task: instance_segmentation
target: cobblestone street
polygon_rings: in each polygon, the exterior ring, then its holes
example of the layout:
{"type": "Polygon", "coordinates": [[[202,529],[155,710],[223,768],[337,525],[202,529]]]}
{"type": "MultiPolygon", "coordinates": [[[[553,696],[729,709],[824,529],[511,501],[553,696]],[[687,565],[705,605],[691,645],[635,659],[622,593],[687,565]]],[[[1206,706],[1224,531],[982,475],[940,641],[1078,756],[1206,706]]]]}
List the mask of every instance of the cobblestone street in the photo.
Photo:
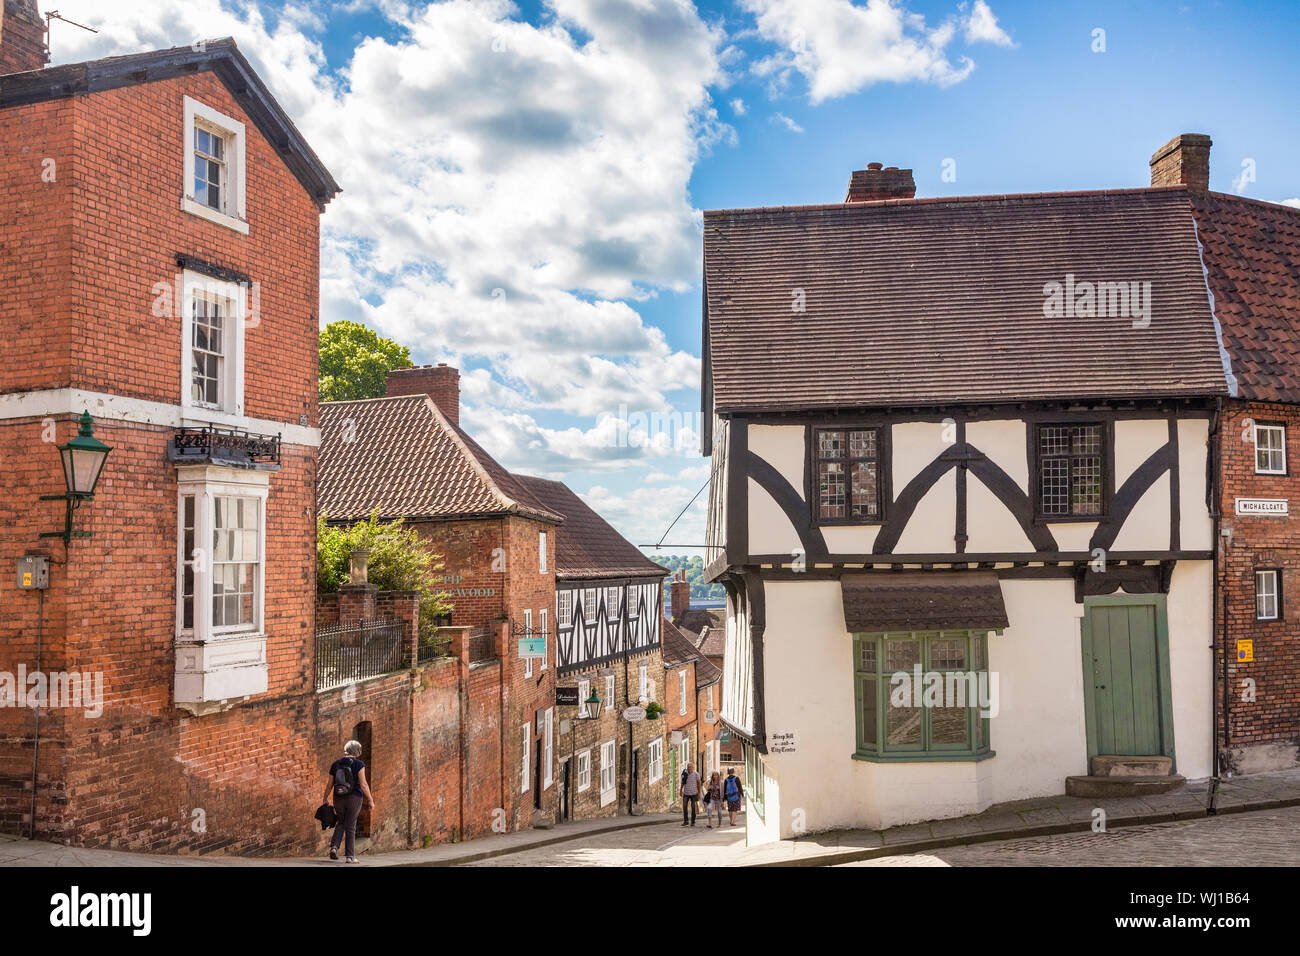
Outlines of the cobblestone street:
{"type": "Polygon", "coordinates": [[[1054,866],[1058,867],[1153,866],[1300,866],[1300,807],[1282,809],[1235,814],[1195,820],[1126,827],[1103,833],[1083,832],[962,846],[920,854],[892,856],[846,864],[842,866],[1054,866]]]}

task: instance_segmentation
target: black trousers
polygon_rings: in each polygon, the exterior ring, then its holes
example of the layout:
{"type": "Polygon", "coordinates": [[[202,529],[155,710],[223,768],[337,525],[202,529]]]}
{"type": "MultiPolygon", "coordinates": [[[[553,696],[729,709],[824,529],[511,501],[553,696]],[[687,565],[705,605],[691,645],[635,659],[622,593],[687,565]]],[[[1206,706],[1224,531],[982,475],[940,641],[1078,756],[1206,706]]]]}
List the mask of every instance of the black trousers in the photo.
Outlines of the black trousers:
{"type": "Polygon", "coordinates": [[[355,857],[355,840],[358,816],[363,804],[363,793],[355,792],[344,797],[334,799],[334,805],[338,819],[331,840],[331,848],[338,848],[346,835],[345,856],[355,857]]]}
{"type": "Polygon", "coordinates": [[[696,818],[698,803],[698,795],[688,795],[683,797],[683,822],[694,825],[696,818]]]}

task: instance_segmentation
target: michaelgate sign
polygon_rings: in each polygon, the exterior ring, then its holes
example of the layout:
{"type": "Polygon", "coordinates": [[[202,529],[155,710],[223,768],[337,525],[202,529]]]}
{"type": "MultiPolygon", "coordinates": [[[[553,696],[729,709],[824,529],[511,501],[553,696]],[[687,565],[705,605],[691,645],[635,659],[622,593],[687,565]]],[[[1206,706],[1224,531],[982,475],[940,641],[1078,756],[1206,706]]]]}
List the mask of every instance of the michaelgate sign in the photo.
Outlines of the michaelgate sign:
{"type": "Polygon", "coordinates": [[[1289,503],[1287,499],[1268,499],[1236,498],[1235,503],[1235,514],[1240,515],[1271,516],[1287,516],[1289,512],[1289,503]]]}

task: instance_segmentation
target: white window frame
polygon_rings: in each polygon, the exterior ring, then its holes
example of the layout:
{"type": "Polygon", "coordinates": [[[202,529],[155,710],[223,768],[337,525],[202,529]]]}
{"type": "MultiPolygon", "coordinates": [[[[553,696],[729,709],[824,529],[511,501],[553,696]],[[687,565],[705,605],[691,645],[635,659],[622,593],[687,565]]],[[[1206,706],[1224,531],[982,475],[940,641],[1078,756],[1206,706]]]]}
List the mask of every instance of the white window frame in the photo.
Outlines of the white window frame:
{"type": "Polygon", "coordinates": [[[684,770],[686,765],[693,762],[691,741],[689,729],[682,731],[682,737],[679,743],[679,762],[684,770]]]}
{"type": "Polygon", "coordinates": [[[553,767],[554,741],[553,708],[547,707],[544,713],[543,775],[543,790],[549,789],[554,781],[553,767]]]}
{"type": "Polygon", "coordinates": [[[622,588],[615,586],[605,587],[605,595],[607,614],[607,618],[611,621],[620,619],[621,609],[620,610],[622,588]]]}
{"type": "Polygon", "coordinates": [[[602,807],[613,801],[617,789],[616,768],[616,747],[614,739],[601,743],[600,762],[600,790],[602,807]]]}
{"type": "Polygon", "coordinates": [[[649,783],[653,784],[659,781],[663,776],[663,736],[650,740],[648,745],[649,763],[649,783]]]}
{"type": "Polygon", "coordinates": [[[591,762],[592,756],[590,748],[576,754],[576,766],[577,792],[584,792],[590,789],[592,780],[591,769],[591,762]]]}
{"type": "Polygon", "coordinates": [[[549,639],[547,631],[548,621],[548,609],[544,608],[539,610],[539,619],[540,631],[544,641],[544,654],[541,659],[540,670],[544,671],[548,669],[549,653],[549,639]]]}
{"type": "Polygon", "coordinates": [[[181,363],[182,379],[181,406],[186,417],[235,424],[244,414],[244,333],[247,320],[247,290],[243,284],[216,279],[191,270],[184,270],[182,274],[180,308],[182,315],[181,363]],[[227,303],[227,322],[223,329],[222,365],[218,386],[219,395],[217,405],[197,401],[192,398],[192,356],[195,311],[194,304],[198,295],[219,298],[227,303]]]}
{"type": "Polygon", "coordinates": [[[1255,424],[1253,428],[1255,443],[1255,474],[1282,475],[1287,474],[1286,448],[1286,430],[1284,425],[1266,424],[1255,424]],[[1262,450],[1269,456],[1273,454],[1280,454],[1281,462],[1280,467],[1260,468],[1259,463],[1259,455],[1262,450]],[[1271,434],[1275,433],[1279,434],[1280,448],[1261,446],[1260,437],[1266,433],[1271,434]]]}
{"type": "Polygon", "coordinates": [[[539,531],[539,573],[545,574],[548,573],[547,551],[547,531],[539,531]]]}
{"type": "Polygon", "coordinates": [[[525,722],[522,726],[522,739],[521,786],[520,793],[527,793],[530,787],[531,765],[531,722],[525,722]]]}
{"type": "Polygon", "coordinates": [[[583,619],[585,623],[593,623],[597,620],[598,614],[598,589],[594,588],[586,588],[583,592],[583,619]]]}
{"type": "Polygon", "coordinates": [[[268,473],[215,465],[182,465],[177,468],[177,506],[174,703],[197,716],[226,709],[268,689],[268,667],[266,658],[265,601],[268,473]],[[248,624],[215,628],[212,623],[212,539],[215,521],[215,499],[222,497],[254,498],[258,511],[257,562],[254,584],[254,619],[248,624]],[[186,556],[182,515],[186,497],[195,498],[194,550],[200,553],[194,568],[194,602],[192,626],[184,626],[183,585],[186,556]]]}
{"type": "Polygon", "coordinates": [[[1256,620],[1265,621],[1272,621],[1279,620],[1281,616],[1281,575],[1277,569],[1260,569],[1255,572],[1255,590],[1256,620]],[[1264,613],[1270,599],[1272,603],[1271,613],[1264,613]],[[1266,582],[1271,582],[1271,587],[1263,586],[1266,582]]]}
{"type": "Polygon", "coordinates": [[[246,137],[244,123],[223,114],[186,95],[184,99],[184,155],[183,159],[184,181],[181,200],[181,210],[248,236],[249,228],[246,212],[246,137]],[[217,134],[225,141],[224,157],[227,180],[222,185],[222,209],[215,209],[196,199],[194,192],[195,164],[195,126],[217,134]]]}
{"type": "Polygon", "coordinates": [[[557,627],[569,627],[573,621],[573,590],[566,589],[557,592],[557,627]]]}
{"type": "Polygon", "coordinates": [[[588,716],[588,708],[586,701],[590,694],[590,681],[584,679],[578,681],[578,715],[579,719],[586,719],[588,716]]]}
{"type": "MultiPolygon", "coordinates": [[[[523,611],[524,617],[524,623],[525,637],[532,638],[533,630],[532,609],[527,609],[523,611]]],[[[527,678],[533,677],[533,657],[524,657],[525,670],[523,675],[527,678]]]]}
{"type": "Polygon", "coordinates": [[[646,663],[643,661],[638,664],[639,696],[639,700],[648,700],[648,695],[649,684],[648,677],[648,668],[646,663]]]}
{"type": "Polygon", "coordinates": [[[679,697],[680,699],[679,712],[680,717],[686,715],[687,711],[687,670],[684,668],[678,672],[679,682],[679,697]]]}
{"type": "Polygon", "coordinates": [[[614,699],[616,695],[615,688],[615,677],[612,673],[605,676],[605,685],[606,695],[604,709],[608,711],[613,709],[614,705],[614,699]]]}
{"type": "Polygon", "coordinates": [[[715,710],[714,685],[710,684],[707,689],[708,699],[708,705],[707,709],[711,711],[715,710]]]}

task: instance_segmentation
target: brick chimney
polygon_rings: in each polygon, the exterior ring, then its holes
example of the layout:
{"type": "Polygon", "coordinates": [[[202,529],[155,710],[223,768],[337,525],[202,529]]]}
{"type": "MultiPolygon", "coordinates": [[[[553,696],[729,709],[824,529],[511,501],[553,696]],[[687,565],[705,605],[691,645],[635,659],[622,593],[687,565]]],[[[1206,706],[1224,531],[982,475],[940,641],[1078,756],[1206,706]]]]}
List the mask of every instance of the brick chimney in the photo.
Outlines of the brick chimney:
{"type": "Polygon", "coordinates": [[[49,56],[45,40],[46,28],[38,9],[36,0],[3,0],[3,5],[0,9],[0,75],[42,69],[48,62],[49,56]]]}
{"type": "Polygon", "coordinates": [[[390,370],[386,378],[386,396],[395,396],[427,394],[443,414],[455,425],[459,426],[459,370],[442,363],[435,366],[428,365],[390,370]]]}
{"type": "Polygon", "coordinates": [[[1199,191],[1208,191],[1209,169],[1209,156],[1212,143],[1210,136],[1203,134],[1181,134],[1172,139],[1153,154],[1150,160],[1151,176],[1151,186],[1166,186],[1182,184],[1199,191]]]}
{"type": "Polygon", "coordinates": [[[670,584],[670,605],[671,619],[675,622],[679,622],[690,608],[690,585],[686,578],[684,570],[678,570],[670,584]]]}
{"type": "Polygon", "coordinates": [[[882,168],[882,163],[868,163],[867,170],[852,171],[845,203],[895,199],[909,199],[915,197],[915,186],[912,170],[893,167],[882,168]]]}

